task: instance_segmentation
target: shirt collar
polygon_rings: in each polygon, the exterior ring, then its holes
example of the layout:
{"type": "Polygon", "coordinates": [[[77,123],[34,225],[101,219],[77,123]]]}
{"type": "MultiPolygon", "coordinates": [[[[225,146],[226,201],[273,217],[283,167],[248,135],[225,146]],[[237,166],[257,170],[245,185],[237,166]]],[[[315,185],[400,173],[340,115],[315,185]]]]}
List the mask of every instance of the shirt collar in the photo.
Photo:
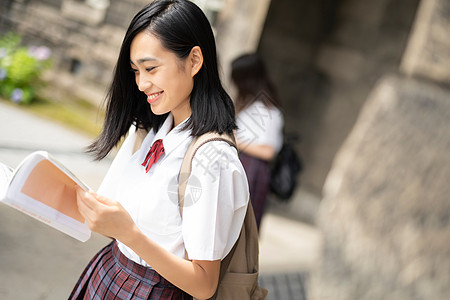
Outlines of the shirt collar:
{"type": "Polygon", "coordinates": [[[161,127],[156,134],[152,142],[152,145],[157,139],[162,139],[165,152],[165,156],[169,155],[171,151],[172,151],[186,140],[186,139],[190,137],[191,133],[191,129],[181,130],[184,125],[185,125],[189,118],[188,118],[171,130],[173,122],[173,115],[170,113],[161,127]]]}

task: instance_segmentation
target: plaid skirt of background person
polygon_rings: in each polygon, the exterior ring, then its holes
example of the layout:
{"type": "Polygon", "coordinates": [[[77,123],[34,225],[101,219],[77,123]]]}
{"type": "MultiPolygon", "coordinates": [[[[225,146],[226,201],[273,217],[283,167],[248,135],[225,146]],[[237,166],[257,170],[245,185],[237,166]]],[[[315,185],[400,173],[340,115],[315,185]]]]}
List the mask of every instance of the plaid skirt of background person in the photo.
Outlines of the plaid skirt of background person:
{"type": "Polygon", "coordinates": [[[113,241],[98,253],[93,258],[83,272],[72,292],[69,299],[137,299],[181,299],[183,300],[192,299],[192,297],[178,288],[162,277],[154,270],[136,263],[122,254],[118,248],[116,241],[113,241]]]}
{"type": "Polygon", "coordinates": [[[239,155],[240,160],[245,170],[247,177],[249,185],[250,196],[255,216],[258,229],[259,229],[262,217],[264,213],[268,195],[270,191],[270,168],[268,162],[240,152],[239,155]]]}

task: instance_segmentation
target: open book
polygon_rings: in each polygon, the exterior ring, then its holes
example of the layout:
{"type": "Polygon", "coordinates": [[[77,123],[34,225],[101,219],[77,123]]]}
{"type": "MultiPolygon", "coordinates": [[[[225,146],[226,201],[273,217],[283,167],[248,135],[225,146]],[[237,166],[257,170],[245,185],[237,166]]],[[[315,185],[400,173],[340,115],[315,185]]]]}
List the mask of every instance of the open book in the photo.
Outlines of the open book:
{"type": "Polygon", "coordinates": [[[45,151],[38,151],[32,153],[23,160],[15,170],[0,162],[0,202],[7,204],[12,207],[81,241],[85,242],[90,238],[91,234],[86,222],[78,210],[76,199],[76,184],[88,192],[89,187],[80,180],[45,151]]]}

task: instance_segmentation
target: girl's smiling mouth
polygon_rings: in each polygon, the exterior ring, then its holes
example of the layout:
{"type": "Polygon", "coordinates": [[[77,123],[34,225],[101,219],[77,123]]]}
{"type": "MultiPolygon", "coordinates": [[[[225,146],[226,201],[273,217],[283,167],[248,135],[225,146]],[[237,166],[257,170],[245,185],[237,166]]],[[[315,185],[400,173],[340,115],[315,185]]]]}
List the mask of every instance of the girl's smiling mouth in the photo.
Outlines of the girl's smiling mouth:
{"type": "Polygon", "coordinates": [[[149,104],[153,104],[154,103],[159,99],[163,92],[163,91],[155,93],[154,93],[147,95],[147,101],[149,104]]]}

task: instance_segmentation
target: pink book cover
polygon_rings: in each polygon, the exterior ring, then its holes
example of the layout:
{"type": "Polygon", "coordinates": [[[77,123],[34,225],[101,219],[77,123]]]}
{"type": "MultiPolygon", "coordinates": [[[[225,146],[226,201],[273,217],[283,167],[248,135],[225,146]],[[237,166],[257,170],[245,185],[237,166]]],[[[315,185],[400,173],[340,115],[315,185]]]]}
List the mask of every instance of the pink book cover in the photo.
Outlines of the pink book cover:
{"type": "Polygon", "coordinates": [[[57,167],[48,160],[41,160],[34,168],[29,175],[22,188],[21,192],[26,195],[82,223],[84,223],[84,219],[78,210],[75,189],[76,183],[57,167]]]}

